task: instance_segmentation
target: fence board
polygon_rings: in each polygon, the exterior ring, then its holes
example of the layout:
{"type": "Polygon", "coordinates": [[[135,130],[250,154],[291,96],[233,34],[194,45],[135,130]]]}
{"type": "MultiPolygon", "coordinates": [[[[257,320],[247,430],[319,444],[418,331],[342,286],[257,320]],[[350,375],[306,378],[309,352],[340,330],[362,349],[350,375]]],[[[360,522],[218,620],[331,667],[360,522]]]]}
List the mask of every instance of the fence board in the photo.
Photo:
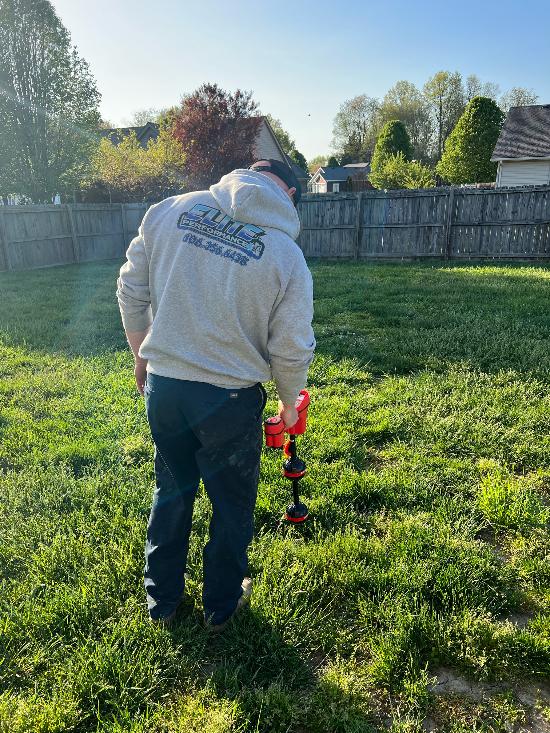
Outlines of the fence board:
{"type": "Polygon", "coordinates": [[[2,209],[0,207],[0,271],[9,270],[10,268],[9,252],[5,235],[4,218],[2,213],[2,209]]]}
{"type": "MultiPolygon", "coordinates": [[[[452,258],[550,259],[550,186],[510,189],[493,189],[445,188],[410,191],[374,191],[304,195],[299,205],[302,228],[297,242],[307,257],[354,259],[387,259],[423,257],[452,258]]],[[[122,257],[135,236],[149,205],[137,204],[84,204],[65,206],[18,206],[0,207],[0,269],[27,269],[74,262],[84,262],[122,257]]]]}
{"type": "Polygon", "coordinates": [[[9,253],[11,269],[16,270],[23,270],[73,263],[73,247],[72,238],[70,236],[63,238],[59,237],[52,239],[35,240],[31,242],[13,243],[10,246],[9,253]]]}

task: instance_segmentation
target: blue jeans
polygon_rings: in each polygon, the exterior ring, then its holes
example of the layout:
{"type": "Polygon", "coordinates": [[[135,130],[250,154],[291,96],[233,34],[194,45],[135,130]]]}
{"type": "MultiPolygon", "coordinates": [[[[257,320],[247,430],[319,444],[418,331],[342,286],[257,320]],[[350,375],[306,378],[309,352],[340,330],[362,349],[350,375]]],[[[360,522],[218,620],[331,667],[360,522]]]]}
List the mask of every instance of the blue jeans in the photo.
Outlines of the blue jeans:
{"type": "Polygon", "coordinates": [[[247,548],[253,536],[253,513],[256,501],[262,440],[262,413],[268,396],[260,383],[248,388],[225,389],[204,383],[170,378],[148,373],[144,392],[147,416],[155,448],[154,460],[156,485],[147,530],[144,577],[149,613],[155,619],[167,616],[178,606],[184,591],[186,565],[194,502],[201,477],[212,506],[209,539],[203,551],[203,605],[205,617],[215,624],[222,623],[232,614],[242,593],[241,584],[248,571],[247,548]]]}

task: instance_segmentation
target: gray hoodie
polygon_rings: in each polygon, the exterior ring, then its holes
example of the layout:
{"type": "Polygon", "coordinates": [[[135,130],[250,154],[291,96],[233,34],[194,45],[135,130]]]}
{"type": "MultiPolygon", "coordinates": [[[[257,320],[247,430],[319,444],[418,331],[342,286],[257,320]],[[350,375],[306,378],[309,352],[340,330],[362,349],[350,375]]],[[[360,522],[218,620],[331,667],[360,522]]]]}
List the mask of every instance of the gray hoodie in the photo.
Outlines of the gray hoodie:
{"type": "Polygon", "coordinates": [[[152,325],[140,348],[139,356],[148,360],[147,371],[164,376],[207,383],[226,388],[239,388],[274,379],[280,399],[292,404],[306,382],[308,367],[313,357],[315,342],[312,326],[313,298],[312,278],[300,249],[295,242],[300,226],[296,210],[289,198],[273,180],[259,172],[239,169],[225,176],[208,190],[169,198],[149,209],[127,251],[127,262],[122,266],[117,283],[117,295],[123,323],[127,332],[143,331],[152,325]]]}

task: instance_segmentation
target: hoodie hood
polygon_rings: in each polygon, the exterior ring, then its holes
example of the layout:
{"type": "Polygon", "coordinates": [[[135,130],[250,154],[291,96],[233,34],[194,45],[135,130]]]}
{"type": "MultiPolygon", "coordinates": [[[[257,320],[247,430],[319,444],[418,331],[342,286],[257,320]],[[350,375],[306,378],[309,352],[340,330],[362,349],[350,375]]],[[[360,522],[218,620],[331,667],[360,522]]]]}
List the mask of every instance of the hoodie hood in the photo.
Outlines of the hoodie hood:
{"type": "Polygon", "coordinates": [[[276,228],[296,240],[300,230],[300,222],[296,209],[288,195],[270,178],[262,173],[246,169],[237,169],[222,177],[220,181],[210,187],[210,191],[223,212],[234,219],[261,227],[276,228]]]}

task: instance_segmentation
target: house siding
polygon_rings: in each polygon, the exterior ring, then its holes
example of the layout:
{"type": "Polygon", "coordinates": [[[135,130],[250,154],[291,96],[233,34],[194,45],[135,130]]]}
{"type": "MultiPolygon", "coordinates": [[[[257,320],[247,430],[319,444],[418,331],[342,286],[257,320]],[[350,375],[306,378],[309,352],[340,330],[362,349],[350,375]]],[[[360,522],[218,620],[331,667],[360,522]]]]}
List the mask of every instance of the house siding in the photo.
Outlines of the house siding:
{"type": "Polygon", "coordinates": [[[327,182],[320,175],[314,184],[311,179],[308,185],[308,191],[314,193],[327,193],[327,182]]]}
{"type": "Polygon", "coordinates": [[[264,121],[262,121],[256,142],[255,149],[255,155],[256,159],[273,159],[285,162],[283,157],[273,137],[264,121]]]}
{"type": "Polygon", "coordinates": [[[499,169],[496,183],[497,187],[508,187],[530,185],[544,185],[550,183],[550,159],[544,160],[532,160],[516,161],[504,160],[499,162],[499,169]]]}

